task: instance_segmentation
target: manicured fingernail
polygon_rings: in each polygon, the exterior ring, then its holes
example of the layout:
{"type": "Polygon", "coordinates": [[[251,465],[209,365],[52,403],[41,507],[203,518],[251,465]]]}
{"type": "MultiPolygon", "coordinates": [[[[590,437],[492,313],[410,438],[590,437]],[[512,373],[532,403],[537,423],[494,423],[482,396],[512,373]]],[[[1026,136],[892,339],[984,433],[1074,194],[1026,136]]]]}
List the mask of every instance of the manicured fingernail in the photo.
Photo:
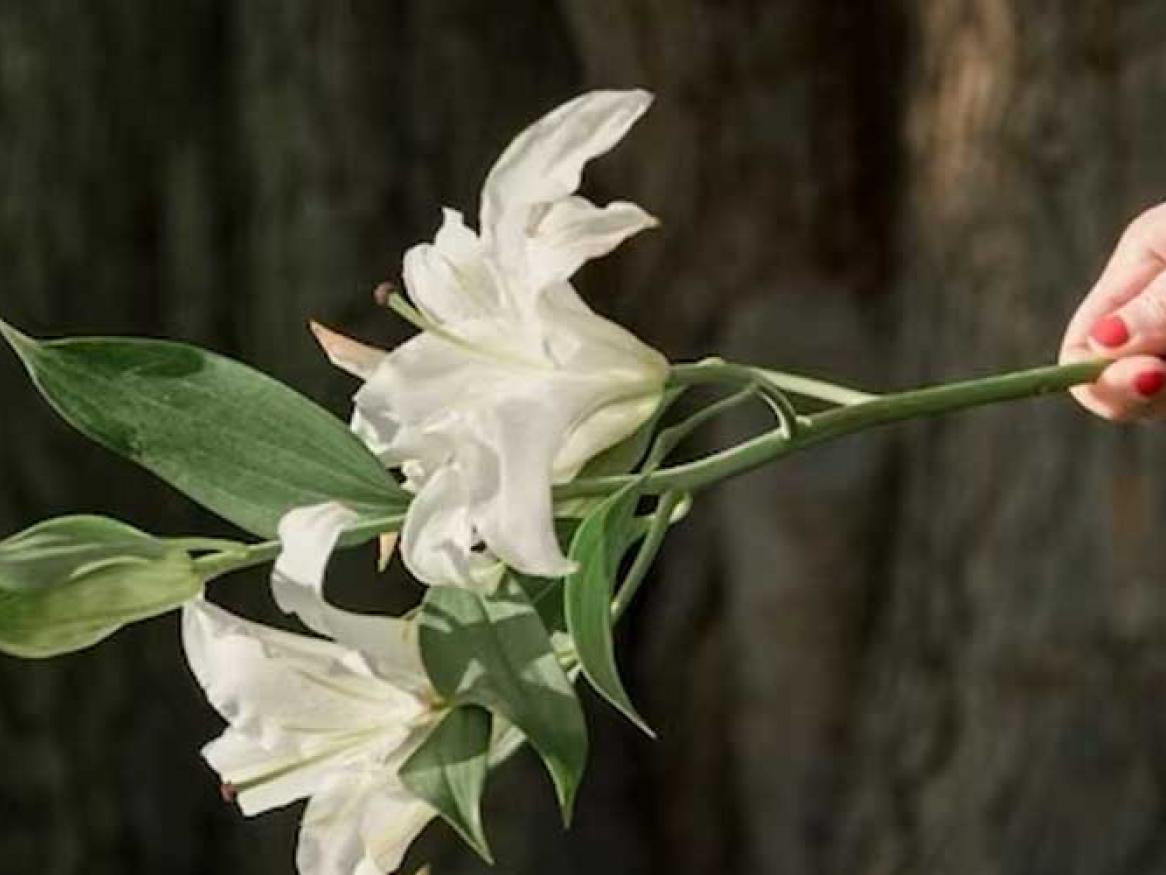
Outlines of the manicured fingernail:
{"type": "Polygon", "coordinates": [[[1112,348],[1121,346],[1129,340],[1129,332],[1127,326],[1120,316],[1110,315],[1105,317],[1096,324],[1091,332],[1092,339],[1103,346],[1112,348]]]}
{"type": "Polygon", "coordinates": [[[1136,390],[1141,396],[1148,398],[1153,396],[1160,392],[1166,383],[1166,373],[1156,370],[1142,372],[1135,377],[1133,383],[1136,390]]]}

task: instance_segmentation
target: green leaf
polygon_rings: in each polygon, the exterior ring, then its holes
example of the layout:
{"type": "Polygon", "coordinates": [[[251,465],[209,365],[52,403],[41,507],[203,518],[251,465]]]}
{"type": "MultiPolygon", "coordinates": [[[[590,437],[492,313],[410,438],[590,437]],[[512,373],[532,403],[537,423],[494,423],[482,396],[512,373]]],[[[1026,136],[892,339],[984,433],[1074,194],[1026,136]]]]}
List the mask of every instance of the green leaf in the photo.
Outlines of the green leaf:
{"type": "Polygon", "coordinates": [[[203,582],[186,551],[112,520],[93,517],[70,517],[43,523],[0,543],[0,652],[28,658],[43,658],[78,650],[95,644],[124,625],[172,610],[201,593],[203,582]]]}
{"type": "Polygon", "coordinates": [[[535,608],[544,627],[551,636],[553,641],[556,633],[567,633],[563,607],[563,579],[538,577],[511,571],[514,580],[524,591],[527,597],[535,608]]]}
{"type": "MultiPolygon", "coordinates": [[[[562,602],[563,584],[562,578],[548,578],[528,575],[512,570],[510,574],[523,589],[538,612],[544,626],[551,635],[553,643],[558,634],[567,634],[562,602]]],[[[574,535],[582,521],[582,517],[564,517],[555,520],[556,537],[562,551],[566,554],[574,535]]]]}
{"type": "Polygon", "coordinates": [[[403,510],[409,498],[345,424],[282,383],[234,360],[185,344],[150,339],[86,338],[38,342],[0,321],[0,331],[20,357],[40,391],[63,418],[88,437],[149,470],[196,501],[244,529],[263,537],[274,537],[280,516],[292,508],[336,499],[367,518],[403,510]]]}
{"type": "Polygon", "coordinates": [[[120,562],[130,558],[155,559],[165,557],[171,549],[165,542],[116,520],[97,516],[68,516],[41,522],[0,542],[0,590],[16,591],[37,589],[57,585],[97,569],[103,564],[120,562]]]}
{"type": "Polygon", "coordinates": [[[455,703],[480,705],[496,713],[523,732],[545,763],[553,781],[565,822],[569,820],[587,756],[587,732],[583,713],[570,680],[561,667],[539,615],[522,588],[508,576],[493,595],[485,595],[454,587],[430,587],[420,613],[420,646],[427,673],[440,695],[455,703]]]}
{"type": "Polygon", "coordinates": [[[565,618],[582,671],[594,688],[638,727],[651,737],[656,735],[634,707],[619,676],[614,650],[612,600],[621,558],[642,529],[637,523],[635,515],[641,485],[637,480],[606,498],[585,519],[575,535],[569,555],[578,565],[578,570],[566,579],[564,597],[565,618]]]}
{"type": "Polygon", "coordinates": [[[483,828],[480,805],[488,773],[492,718],[488,711],[475,705],[453,708],[399,770],[400,778],[407,788],[434,807],[470,847],[490,864],[493,860],[483,828]]]}

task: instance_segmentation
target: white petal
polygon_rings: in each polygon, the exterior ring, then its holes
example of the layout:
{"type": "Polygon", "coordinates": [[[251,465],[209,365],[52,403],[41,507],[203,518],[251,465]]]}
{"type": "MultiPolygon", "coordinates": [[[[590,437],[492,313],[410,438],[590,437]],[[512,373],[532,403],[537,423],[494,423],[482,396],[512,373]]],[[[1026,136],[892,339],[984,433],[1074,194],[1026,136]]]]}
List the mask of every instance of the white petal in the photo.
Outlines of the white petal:
{"type": "Polygon", "coordinates": [[[475,549],[477,540],[470,516],[470,493],[459,469],[452,463],[433,474],[411,503],[401,537],[402,560],[415,577],[431,585],[450,585],[488,591],[495,587],[503,570],[496,559],[475,549]]]}
{"type": "Polygon", "coordinates": [[[244,815],[251,816],[284,806],[315,793],[337,769],[336,762],[326,757],[306,758],[287,748],[275,751],[263,747],[236,730],[227,728],[221,736],[204,747],[201,755],[219,776],[221,781],[235,792],[235,799],[244,815]]]}
{"type": "Polygon", "coordinates": [[[327,356],[334,365],[352,375],[367,380],[387,353],[383,350],[363,344],[313,321],[309,323],[310,329],[327,356]]]}
{"type": "Polygon", "coordinates": [[[498,235],[500,221],[515,221],[522,226],[526,223],[528,207],[556,201],[571,194],[578,188],[583,167],[590,160],[608,151],[621,139],[650,105],[652,97],[646,90],[597,91],[582,95],[557,108],[522,132],[508,147],[492,168],[483,186],[481,212],[481,231],[486,238],[498,235]]]}
{"type": "Polygon", "coordinates": [[[356,515],[342,505],[334,502],[292,510],[280,520],[279,533],[283,548],[272,575],[272,590],[277,605],[285,612],[297,615],[308,628],[362,653],[381,677],[414,692],[428,691],[430,686],[422,665],[415,629],[408,621],[393,617],[361,614],[345,611],[328,604],[323,595],[325,565],[342,531],[356,519],[356,515]]]}
{"type": "Polygon", "coordinates": [[[555,203],[541,220],[528,243],[528,260],[532,283],[537,289],[570,278],[585,261],[607,254],[627,238],[643,230],[657,225],[658,221],[637,205],[626,202],[614,202],[601,209],[583,197],[567,197],[555,203]]]}
{"type": "Polygon", "coordinates": [[[275,563],[272,578],[273,596],[283,612],[297,614],[307,627],[323,635],[334,638],[323,611],[322,588],[327,565],[341,533],[359,518],[355,512],[334,501],[295,509],[285,514],[277,527],[282,549],[275,563]]]}
{"type": "Polygon", "coordinates": [[[555,533],[551,489],[553,460],[571,424],[590,406],[593,388],[580,381],[552,380],[533,385],[527,392],[500,399],[474,421],[478,440],[492,451],[496,472],[481,464],[472,474],[477,478],[471,487],[472,494],[488,496],[475,503],[473,522],[489,549],[507,564],[523,573],[554,578],[570,573],[576,566],[563,555],[555,533]]]}
{"type": "Polygon", "coordinates": [[[433,244],[420,244],[408,250],[403,261],[403,278],[410,297],[422,312],[436,323],[486,317],[496,312],[501,304],[500,292],[485,259],[481,244],[476,235],[466,227],[459,212],[446,208],[442,225],[433,244]]]}
{"type": "Polygon", "coordinates": [[[560,283],[549,288],[536,307],[538,319],[544,327],[546,353],[560,368],[608,382],[613,397],[628,397],[642,391],[654,392],[661,389],[668,376],[668,362],[660,353],[644,343],[622,326],[592,312],[579,302],[569,283],[560,283]]]}
{"type": "MultiPolygon", "coordinates": [[[[418,483],[409,481],[410,473],[419,466],[424,470],[432,470],[452,456],[452,449],[440,431],[427,432],[424,426],[407,425],[400,422],[394,409],[394,401],[384,390],[381,383],[374,378],[356,396],[356,403],[350,425],[352,430],[387,467],[399,467],[407,479],[403,486],[407,489],[415,489],[418,483]]],[[[425,480],[422,476],[414,480],[425,480]]]]}
{"type": "Polygon", "coordinates": [[[399,449],[403,457],[416,458],[422,454],[433,460],[424,438],[413,433],[401,433],[409,426],[438,426],[444,421],[454,419],[462,408],[482,403],[513,377],[517,362],[510,362],[507,356],[519,357],[523,351],[515,336],[518,332],[503,322],[487,323],[460,323],[457,329],[473,343],[480,344],[480,351],[476,352],[433,334],[419,334],[394,350],[354,398],[363,419],[381,435],[390,449],[399,449]]]}
{"type": "Polygon", "coordinates": [[[568,483],[592,457],[631,436],[655,411],[661,397],[658,392],[605,405],[571,429],[556,455],[554,463],[554,483],[568,483]]]}
{"type": "Polygon", "coordinates": [[[293,634],[246,621],[201,599],[183,608],[183,643],[189,664],[211,703],[234,728],[268,751],[297,753],[302,757],[326,756],[340,758],[370,740],[390,751],[403,742],[414,724],[427,714],[427,707],[418,697],[377,677],[360,653],[326,641],[293,634]]]}
{"type": "Polygon", "coordinates": [[[304,814],[296,857],[299,875],[380,875],[393,872],[398,868],[410,844],[435,815],[434,809],[407,792],[392,773],[382,770],[382,774],[361,774],[340,778],[312,798],[304,814]]]}
{"type": "Polygon", "coordinates": [[[392,466],[391,449],[393,440],[400,429],[399,424],[384,411],[378,410],[367,412],[356,406],[353,411],[350,422],[350,428],[362,441],[370,451],[388,466],[392,466]]]}

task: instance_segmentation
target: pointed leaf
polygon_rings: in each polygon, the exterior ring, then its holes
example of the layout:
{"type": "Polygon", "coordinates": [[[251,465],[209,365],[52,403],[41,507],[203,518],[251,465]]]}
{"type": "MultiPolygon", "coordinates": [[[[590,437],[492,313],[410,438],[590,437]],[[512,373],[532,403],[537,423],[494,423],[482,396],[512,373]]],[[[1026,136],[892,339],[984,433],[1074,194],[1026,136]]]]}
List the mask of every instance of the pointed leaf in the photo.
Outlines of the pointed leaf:
{"type": "Polygon", "coordinates": [[[408,789],[434,807],[470,847],[490,864],[493,860],[483,828],[480,804],[488,773],[492,718],[488,710],[470,705],[454,708],[401,767],[398,775],[408,789]]]}
{"type": "Polygon", "coordinates": [[[280,516],[292,508],[335,500],[370,518],[404,509],[409,498],[355,435],[339,420],[287,386],[237,361],[185,344],[150,339],[82,338],[43,342],[29,338],[0,321],[0,331],[20,357],[37,387],[62,417],[88,437],[149,470],[196,501],[244,529],[264,537],[274,537],[280,516]]]}
{"type": "Polygon", "coordinates": [[[542,758],[554,782],[564,820],[569,821],[578,784],[586,762],[587,736],[583,713],[569,678],[561,667],[539,615],[522,588],[508,577],[494,594],[486,595],[450,586],[430,587],[423,603],[420,618],[420,646],[427,673],[440,695],[454,702],[475,704],[488,708],[521,730],[542,758]]]}
{"type": "Polygon", "coordinates": [[[584,520],[575,535],[569,555],[578,565],[578,570],[566,579],[564,597],[565,617],[582,671],[594,688],[638,727],[650,736],[655,737],[654,732],[633,706],[619,675],[614,650],[612,600],[621,559],[642,528],[637,523],[635,514],[641,486],[637,480],[603,500],[584,520]]]}

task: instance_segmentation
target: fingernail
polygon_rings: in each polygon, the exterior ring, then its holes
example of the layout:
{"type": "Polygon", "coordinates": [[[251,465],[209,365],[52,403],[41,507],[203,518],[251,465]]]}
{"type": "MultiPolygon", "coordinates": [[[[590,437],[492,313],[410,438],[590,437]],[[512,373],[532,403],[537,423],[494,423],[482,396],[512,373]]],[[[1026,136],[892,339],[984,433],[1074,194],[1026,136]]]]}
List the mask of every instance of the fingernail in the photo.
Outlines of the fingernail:
{"type": "Polygon", "coordinates": [[[1110,315],[1105,317],[1096,324],[1090,334],[1093,340],[1105,347],[1118,347],[1126,343],[1129,339],[1129,332],[1127,326],[1120,316],[1110,315]]]}
{"type": "Polygon", "coordinates": [[[1135,377],[1133,383],[1136,390],[1141,396],[1148,398],[1153,396],[1160,392],[1166,383],[1166,373],[1156,370],[1142,372],[1135,377]]]}

